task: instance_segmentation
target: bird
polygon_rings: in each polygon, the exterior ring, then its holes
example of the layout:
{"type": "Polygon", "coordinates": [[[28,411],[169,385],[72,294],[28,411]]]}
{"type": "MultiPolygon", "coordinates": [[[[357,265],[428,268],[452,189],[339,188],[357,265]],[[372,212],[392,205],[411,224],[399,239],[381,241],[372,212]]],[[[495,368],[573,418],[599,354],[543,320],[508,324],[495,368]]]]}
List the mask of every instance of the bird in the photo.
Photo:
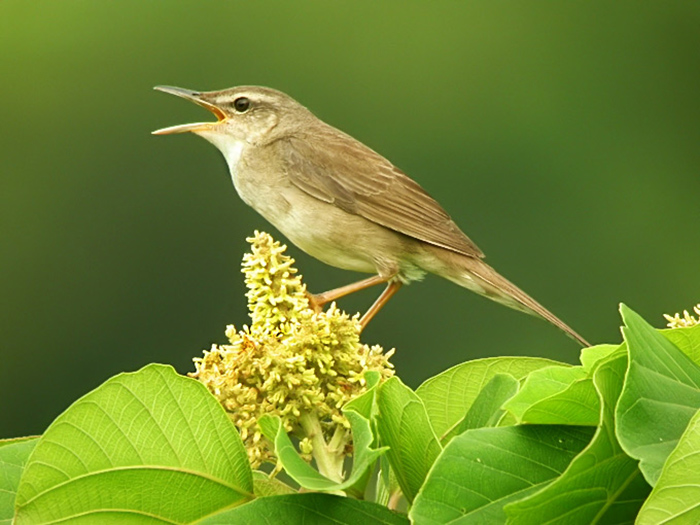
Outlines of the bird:
{"type": "Polygon", "coordinates": [[[326,264],[343,269],[372,274],[369,278],[318,294],[310,294],[310,303],[318,311],[326,304],[354,292],[381,284],[387,286],[360,320],[361,330],[403,285],[423,278],[426,273],[435,274],[499,303],[546,320],[584,346],[590,346],[586,340],[552,313],[486,263],[483,252],[456,224],[442,206],[416,182],[373,149],[315,116],[310,110],[283,92],[263,86],[241,86],[215,91],[197,91],[171,86],[155,86],[156,90],[183,98],[207,109],[216,117],[216,121],[171,126],[154,131],[155,136],[190,132],[202,137],[218,148],[226,160],[234,186],[239,196],[300,249],[326,264]]]}

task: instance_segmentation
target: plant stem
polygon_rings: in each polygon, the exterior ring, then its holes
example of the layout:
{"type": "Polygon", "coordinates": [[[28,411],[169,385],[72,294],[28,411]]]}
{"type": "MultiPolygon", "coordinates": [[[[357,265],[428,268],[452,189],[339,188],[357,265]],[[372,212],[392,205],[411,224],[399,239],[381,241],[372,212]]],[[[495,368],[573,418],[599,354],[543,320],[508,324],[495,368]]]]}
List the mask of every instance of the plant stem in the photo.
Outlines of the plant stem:
{"type": "Polygon", "coordinates": [[[328,445],[328,448],[335,453],[339,455],[344,457],[344,450],[348,440],[348,431],[340,425],[338,425],[335,430],[333,435],[328,445]]]}
{"type": "Polygon", "coordinates": [[[313,448],[312,454],[316,462],[317,467],[320,473],[326,477],[339,483],[343,481],[343,466],[345,441],[347,437],[346,431],[339,426],[336,430],[331,440],[330,444],[326,444],[320,422],[315,414],[306,412],[300,416],[299,421],[304,432],[311,441],[313,448]]]}

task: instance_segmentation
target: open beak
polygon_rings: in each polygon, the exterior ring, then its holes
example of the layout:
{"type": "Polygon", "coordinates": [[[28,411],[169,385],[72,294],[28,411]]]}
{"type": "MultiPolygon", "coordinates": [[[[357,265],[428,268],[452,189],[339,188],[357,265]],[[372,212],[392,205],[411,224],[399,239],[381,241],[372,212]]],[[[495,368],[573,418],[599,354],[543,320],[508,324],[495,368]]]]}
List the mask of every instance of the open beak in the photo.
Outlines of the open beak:
{"type": "Polygon", "coordinates": [[[167,93],[189,100],[211,111],[217,118],[217,122],[207,122],[178,125],[164,128],[151,132],[155,135],[162,135],[209,130],[220,123],[226,120],[226,114],[215,105],[206,100],[207,93],[203,93],[172,86],[155,86],[155,90],[167,93]]]}

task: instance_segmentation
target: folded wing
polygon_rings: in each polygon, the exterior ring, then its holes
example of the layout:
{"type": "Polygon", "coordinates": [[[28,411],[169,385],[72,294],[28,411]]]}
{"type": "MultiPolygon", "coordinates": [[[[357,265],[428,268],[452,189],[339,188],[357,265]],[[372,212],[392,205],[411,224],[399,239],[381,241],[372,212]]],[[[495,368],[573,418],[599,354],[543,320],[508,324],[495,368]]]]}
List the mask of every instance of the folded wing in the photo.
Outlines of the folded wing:
{"type": "Polygon", "coordinates": [[[353,138],[329,126],[323,126],[304,136],[283,138],[272,146],[277,147],[285,169],[293,184],[310,195],[322,201],[331,203],[350,213],[356,214],[385,227],[422,241],[472,257],[483,257],[483,253],[457,226],[443,208],[416,183],[383,157],[353,138]]]}

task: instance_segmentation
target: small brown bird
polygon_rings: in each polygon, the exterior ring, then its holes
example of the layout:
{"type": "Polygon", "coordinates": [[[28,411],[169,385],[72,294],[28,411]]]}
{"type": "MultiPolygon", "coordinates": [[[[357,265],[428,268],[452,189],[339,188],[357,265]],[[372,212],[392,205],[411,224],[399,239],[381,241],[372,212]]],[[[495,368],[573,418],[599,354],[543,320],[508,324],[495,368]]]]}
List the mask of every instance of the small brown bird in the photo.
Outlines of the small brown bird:
{"type": "Polygon", "coordinates": [[[350,293],[381,283],[388,283],[387,287],[361,319],[363,328],[403,284],[422,278],[426,272],[434,273],[502,304],[548,320],[584,346],[589,344],[567,325],[483,261],[484,254],[459,228],[441,206],[416,183],[386,159],[357,140],[320,120],[306,108],[284,93],[266,87],[244,86],[219,91],[197,92],[175,87],[157,86],[156,90],[182,97],[208,109],[217,117],[217,121],[169,127],[152,132],[159,135],[192,132],[214,144],[223,154],[228,164],[235,188],[244,202],[251,206],[302,250],[327,264],[349,270],[375,274],[370,278],[311,297],[317,308],[350,293]]]}

